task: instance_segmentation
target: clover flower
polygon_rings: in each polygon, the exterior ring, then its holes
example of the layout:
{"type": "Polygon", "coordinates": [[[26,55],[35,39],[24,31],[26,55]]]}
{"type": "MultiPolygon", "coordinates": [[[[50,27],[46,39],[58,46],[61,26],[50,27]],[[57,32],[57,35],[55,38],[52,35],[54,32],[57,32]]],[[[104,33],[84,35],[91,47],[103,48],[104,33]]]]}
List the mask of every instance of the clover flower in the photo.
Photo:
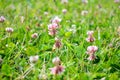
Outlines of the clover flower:
{"type": "Polygon", "coordinates": [[[1,23],[5,21],[6,20],[4,16],[0,16],[0,21],[1,23]]]}
{"type": "Polygon", "coordinates": [[[59,58],[60,57],[55,57],[54,59],[53,57],[52,63],[57,66],[61,64],[61,62],[59,58]]]}
{"type": "Polygon", "coordinates": [[[87,40],[85,41],[90,42],[94,42],[95,38],[91,36],[87,36],[89,37],[85,39],[87,40]]]}
{"type": "Polygon", "coordinates": [[[91,61],[95,59],[97,57],[93,54],[89,55],[89,57],[87,59],[91,61]]]}
{"type": "Polygon", "coordinates": [[[15,30],[14,29],[10,27],[8,27],[4,30],[6,30],[6,32],[11,33],[15,30]]]}
{"type": "Polygon", "coordinates": [[[50,68],[51,72],[51,74],[55,75],[60,74],[65,71],[64,70],[65,68],[63,66],[59,65],[60,66],[56,66],[52,68],[50,68]]]}
{"type": "Polygon", "coordinates": [[[57,24],[61,22],[61,19],[57,16],[56,16],[52,19],[52,23],[56,23],[57,24]]]}
{"type": "Polygon", "coordinates": [[[60,48],[62,45],[61,40],[57,38],[55,38],[55,42],[53,46],[53,50],[57,48],[60,48]]]}
{"type": "Polygon", "coordinates": [[[95,53],[98,49],[98,47],[96,46],[88,46],[87,49],[87,54],[89,55],[88,60],[94,60],[96,58],[95,53]]]}
{"type": "Polygon", "coordinates": [[[38,61],[39,57],[40,56],[36,55],[34,56],[30,56],[29,61],[32,63],[34,63],[38,61]]]}
{"type": "Polygon", "coordinates": [[[93,33],[95,32],[91,31],[88,31],[87,33],[88,37],[86,39],[87,42],[94,42],[95,40],[94,36],[93,38],[93,33]]]}
{"type": "Polygon", "coordinates": [[[90,54],[94,54],[98,49],[98,47],[96,46],[88,46],[87,49],[87,53],[90,54]]]}
{"type": "Polygon", "coordinates": [[[52,61],[55,66],[52,68],[50,68],[51,72],[51,74],[55,75],[63,73],[65,71],[65,67],[61,65],[61,61],[60,61],[59,57],[55,57],[55,59],[54,57],[52,61]]]}
{"type": "Polygon", "coordinates": [[[48,27],[48,31],[49,35],[53,36],[56,35],[58,26],[56,23],[51,23],[53,24],[49,24],[48,27]]]}
{"type": "Polygon", "coordinates": [[[67,12],[67,9],[63,9],[62,12],[64,14],[68,13],[67,12]]]}
{"type": "Polygon", "coordinates": [[[30,36],[35,39],[36,38],[38,37],[38,33],[34,33],[30,36]]]}
{"type": "Polygon", "coordinates": [[[88,31],[87,34],[88,35],[90,36],[93,35],[94,31],[88,31]]]}

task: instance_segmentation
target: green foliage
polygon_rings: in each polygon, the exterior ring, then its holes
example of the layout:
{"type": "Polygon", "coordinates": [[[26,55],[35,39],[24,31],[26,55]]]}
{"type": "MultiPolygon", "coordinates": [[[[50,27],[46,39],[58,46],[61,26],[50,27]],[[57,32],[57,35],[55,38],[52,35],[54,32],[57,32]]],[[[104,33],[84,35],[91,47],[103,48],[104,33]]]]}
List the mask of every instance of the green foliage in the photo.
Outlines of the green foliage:
{"type": "Polygon", "coordinates": [[[15,80],[19,79],[32,80],[38,80],[40,74],[45,74],[48,80],[103,80],[120,80],[120,34],[116,31],[118,31],[118,26],[120,26],[120,3],[114,3],[114,0],[88,0],[88,4],[83,4],[81,1],[83,0],[69,0],[69,3],[64,4],[59,0],[0,0],[0,16],[5,16],[6,19],[4,23],[0,23],[0,59],[3,59],[0,62],[0,80],[15,80]],[[52,50],[55,41],[53,36],[48,35],[48,24],[51,24],[50,20],[55,16],[59,16],[62,20],[59,25],[60,25],[57,35],[61,40],[62,44],[61,48],[56,50],[52,50]],[[65,66],[65,72],[60,75],[51,75],[49,68],[53,67],[52,60],[55,56],[59,56],[62,62],[62,65],[65,66]],[[87,47],[91,45],[95,45],[98,46],[98,50],[95,54],[97,58],[93,61],[87,60],[88,56],[86,53],[87,47]],[[89,44],[86,40],[87,36],[87,30],[93,30],[94,32],[95,42],[89,44]],[[34,67],[31,71],[29,57],[34,55],[38,55],[39,59],[37,63],[35,63],[34,67]],[[14,29],[13,33],[7,33],[5,30],[6,27],[11,27],[14,29]],[[87,10],[88,12],[87,16],[82,16],[81,13],[83,10],[87,10]],[[38,37],[34,39],[30,36],[34,33],[38,33],[38,37]],[[67,14],[62,13],[62,9],[67,9],[67,14]],[[75,32],[71,30],[73,25],[76,25],[75,32]],[[25,18],[23,23],[21,23],[21,15],[25,18]],[[43,72],[43,65],[45,65],[45,72],[43,72]],[[45,15],[44,12],[48,12],[48,15],[45,15]]]}

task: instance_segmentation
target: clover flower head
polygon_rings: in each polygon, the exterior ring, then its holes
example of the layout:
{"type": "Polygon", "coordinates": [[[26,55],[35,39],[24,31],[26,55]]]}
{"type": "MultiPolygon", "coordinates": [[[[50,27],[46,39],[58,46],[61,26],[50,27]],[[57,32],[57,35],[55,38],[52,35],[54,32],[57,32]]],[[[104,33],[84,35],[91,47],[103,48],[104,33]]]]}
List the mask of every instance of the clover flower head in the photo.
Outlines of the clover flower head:
{"type": "Polygon", "coordinates": [[[60,66],[56,66],[52,68],[50,68],[51,72],[51,74],[55,75],[63,73],[65,69],[63,66],[59,65],[60,66]]]}
{"type": "Polygon", "coordinates": [[[10,27],[8,27],[4,30],[6,30],[6,32],[11,33],[15,30],[14,29],[10,27]]]}
{"type": "Polygon", "coordinates": [[[33,38],[37,38],[38,37],[38,33],[34,33],[30,36],[33,38]]]}
{"type": "Polygon", "coordinates": [[[61,19],[57,16],[56,16],[52,19],[52,23],[56,23],[57,24],[61,22],[61,19]]]}
{"type": "Polygon", "coordinates": [[[4,16],[0,16],[0,21],[1,23],[5,21],[6,20],[4,16]]]}
{"type": "Polygon", "coordinates": [[[30,56],[29,60],[30,60],[31,63],[34,63],[38,61],[39,57],[40,56],[36,55],[34,56],[30,56]]]}
{"type": "Polygon", "coordinates": [[[61,64],[61,61],[59,57],[55,57],[54,59],[53,57],[52,63],[57,66],[61,64]]]}
{"type": "Polygon", "coordinates": [[[98,47],[96,46],[88,46],[87,49],[87,53],[90,54],[94,54],[98,49],[98,47]]]}

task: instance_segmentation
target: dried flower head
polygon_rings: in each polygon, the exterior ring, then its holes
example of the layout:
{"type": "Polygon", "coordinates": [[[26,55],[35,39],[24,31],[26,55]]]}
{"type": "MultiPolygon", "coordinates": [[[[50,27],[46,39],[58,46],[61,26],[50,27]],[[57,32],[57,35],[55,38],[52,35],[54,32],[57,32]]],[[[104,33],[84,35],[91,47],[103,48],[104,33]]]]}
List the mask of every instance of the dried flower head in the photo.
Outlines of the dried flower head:
{"type": "Polygon", "coordinates": [[[34,63],[38,61],[39,57],[38,55],[34,56],[30,56],[30,57],[29,59],[31,63],[34,63]]]}
{"type": "Polygon", "coordinates": [[[6,32],[11,33],[14,31],[13,28],[8,27],[4,30],[6,30],[6,32]]]}
{"type": "Polygon", "coordinates": [[[6,20],[4,16],[0,16],[0,21],[1,23],[5,21],[6,20]]]}
{"type": "Polygon", "coordinates": [[[29,31],[30,31],[30,26],[26,26],[26,30],[29,31]]]}
{"type": "Polygon", "coordinates": [[[57,38],[55,38],[55,44],[53,46],[53,50],[57,48],[60,48],[62,45],[61,40],[57,38]]]}
{"type": "Polygon", "coordinates": [[[37,28],[38,27],[42,25],[40,23],[36,23],[37,28]]]}

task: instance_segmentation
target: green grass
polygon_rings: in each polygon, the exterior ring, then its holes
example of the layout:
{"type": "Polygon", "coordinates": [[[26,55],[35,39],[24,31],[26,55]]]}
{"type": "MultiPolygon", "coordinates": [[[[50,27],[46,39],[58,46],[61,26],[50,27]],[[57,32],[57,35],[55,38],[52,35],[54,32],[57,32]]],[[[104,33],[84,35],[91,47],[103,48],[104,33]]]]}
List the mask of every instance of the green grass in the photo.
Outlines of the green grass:
{"type": "Polygon", "coordinates": [[[66,4],[62,4],[60,0],[56,0],[54,3],[54,0],[0,0],[0,16],[4,16],[7,20],[3,23],[0,23],[0,56],[2,60],[0,64],[0,80],[13,80],[20,79],[20,77],[25,75],[26,70],[30,68],[30,64],[29,59],[30,56],[39,55],[39,59],[35,64],[34,68],[24,77],[24,80],[38,80],[39,75],[43,73],[44,72],[47,77],[48,80],[99,80],[103,78],[105,78],[105,80],[120,80],[120,37],[118,34],[117,30],[120,25],[120,7],[119,9],[120,3],[114,3],[114,0],[89,0],[88,4],[84,4],[79,0],[71,0],[66,4]],[[50,24],[50,20],[55,16],[59,16],[62,20],[60,23],[60,27],[61,26],[58,30],[58,32],[57,36],[61,39],[62,43],[62,47],[58,50],[53,51],[52,48],[55,42],[54,37],[51,37],[48,33],[48,26],[46,25],[50,24]],[[62,62],[62,65],[66,67],[64,73],[60,75],[55,76],[51,74],[49,68],[53,67],[52,59],[57,56],[59,56],[62,62]],[[86,53],[87,47],[92,45],[96,45],[99,49],[95,54],[97,57],[97,59],[93,61],[88,61],[87,59],[88,55],[86,53]],[[88,34],[86,34],[88,30],[93,30],[94,32],[95,42],[91,43],[86,42],[87,35],[88,34]],[[7,33],[5,30],[6,27],[12,27],[14,30],[12,34],[7,33]],[[76,33],[73,33],[68,30],[73,26],[71,25],[76,25],[76,33]],[[86,16],[82,16],[81,13],[82,10],[88,10],[88,14],[86,16]],[[36,32],[39,36],[35,39],[31,39],[31,35],[36,32]],[[20,17],[22,16],[26,17],[25,18],[24,22],[22,24],[20,17]],[[62,13],[62,9],[67,9],[67,13],[65,14],[62,13]],[[44,12],[48,12],[48,16],[44,15],[44,12]],[[29,25],[30,31],[26,30],[26,29],[29,25]],[[98,4],[102,6],[102,8],[98,8],[98,4]],[[43,65],[45,65],[45,69],[43,72],[43,65]],[[108,45],[112,45],[111,47],[108,45]]]}

